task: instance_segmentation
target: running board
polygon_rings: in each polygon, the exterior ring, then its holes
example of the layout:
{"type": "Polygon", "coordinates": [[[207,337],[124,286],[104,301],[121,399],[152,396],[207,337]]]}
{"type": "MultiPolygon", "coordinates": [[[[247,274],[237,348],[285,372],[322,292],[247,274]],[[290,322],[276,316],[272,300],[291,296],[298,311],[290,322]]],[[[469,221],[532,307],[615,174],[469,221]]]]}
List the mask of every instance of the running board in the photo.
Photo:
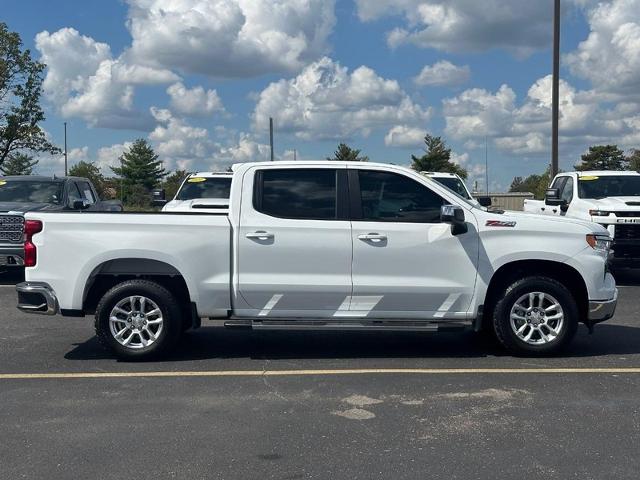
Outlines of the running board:
{"type": "Polygon", "coordinates": [[[448,322],[440,322],[405,320],[332,320],[284,319],[255,320],[251,319],[231,319],[224,322],[224,326],[228,328],[251,328],[255,330],[275,330],[298,331],[318,330],[341,331],[413,331],[429,332],[456,331],[468,328],[468,324],[448,322]]]}

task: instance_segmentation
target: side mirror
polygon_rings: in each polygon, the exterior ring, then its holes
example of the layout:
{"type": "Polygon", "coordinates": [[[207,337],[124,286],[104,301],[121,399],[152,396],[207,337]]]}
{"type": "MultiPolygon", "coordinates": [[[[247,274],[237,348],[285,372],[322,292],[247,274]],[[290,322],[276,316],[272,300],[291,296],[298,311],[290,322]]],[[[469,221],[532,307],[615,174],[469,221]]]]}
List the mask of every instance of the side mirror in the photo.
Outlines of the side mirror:
{"type": "Polygon", "coordinates": [[[152,205],[156,207],[161,207],[163,206],[167,203],[166,198],[166,194],[164,189],[156,189],[152,190],[152,205]]]}
{"type": "Polygon", "coordinates": [[[90,205],[89,201],[85,199],[81,199],[83,200],[74,200],[72,204],[72,209],[75,210],[82,210],[87,209],[90,205]]]}
{"type": "Polygon", "coordinates": [[[553,188],[548,188],[545,193],[545,204],[552,206],[561,206],[567,203],[560,198],[560,193],[559,189],[553,188]]]}
{"type": "Polygon", "coordinates": [[[451,229],[452,235],[458,235],[468,232],[468,227],[465,218],[464,211],[461,207],[453,205],[443,205],[441,208],[441,212],[440,216],[441,222],[451,224],[451,229]]]}
{"type": "Polygon", "coordinates": [[[484,207],[489,207],[492,205],[492,201],[491,197],[487,196],[483,196],[481,197],[477,197],[476,199],[481,206],[484,207]]]}

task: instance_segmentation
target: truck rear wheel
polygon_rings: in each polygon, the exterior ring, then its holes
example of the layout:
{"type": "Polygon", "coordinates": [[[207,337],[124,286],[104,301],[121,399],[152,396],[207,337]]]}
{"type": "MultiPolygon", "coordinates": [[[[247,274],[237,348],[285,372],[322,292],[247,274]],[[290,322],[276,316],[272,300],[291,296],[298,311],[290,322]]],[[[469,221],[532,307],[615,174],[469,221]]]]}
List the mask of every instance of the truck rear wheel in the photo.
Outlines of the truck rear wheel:
{"type": "Polygon", "coordinates": [[[101,343],[120,358],[130,360],[147,360],[168,352],[178,339],[182,329],[181,309],[175,297],[164,287],[154,282],[146,280],[129,280],[114,286],[101,299],[96,309],[95,320],[96,334],[101,343]]]}
{"type": "Polygon", "coordinates": [[[519,279],[507,286],[493,311],[493,327],[499,341],[506,349],[515,354],[532,355],[545,355],[557,353],[571,341],[577,330],[579,311],[574,297],[566,287],[554,279],[541,276],[533,276],[519,279]]]}

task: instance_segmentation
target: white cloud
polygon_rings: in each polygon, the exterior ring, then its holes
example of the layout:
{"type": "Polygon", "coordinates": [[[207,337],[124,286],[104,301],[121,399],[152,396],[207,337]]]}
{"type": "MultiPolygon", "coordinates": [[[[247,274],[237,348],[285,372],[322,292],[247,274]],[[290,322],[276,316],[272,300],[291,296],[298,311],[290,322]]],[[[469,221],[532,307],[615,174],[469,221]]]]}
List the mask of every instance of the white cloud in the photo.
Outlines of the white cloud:
{"type": "Polygon", "coordinates": [[[90,126],[124,129],[149,129],[153,123],[151,117],[135,110],[133,106],[134,84],[159,84],[171,81],[176,81],[179,77],[167,70],[157,69],[126,63],[122,56],[113,60],[109,45],[82,35],[73,28],[63,28],[53,33],[45,31],[36,34],[36,48],[41,52],[41,60],[48,66],[43,88],[46,97],[51,100],[64,118],[83,118],[90,126]]]}
{"type": "Polygon", "coordinates": [[[223,170],[232,163],[252,161],[263,161],[269,158],[270,147],[255,140],[251,134],[232,131],[222,127],[214,129],[216,138],[212,138],[209,130],[191,125],[183,118],[175,117],[170,110],[151,107],[151,113],[157,122],[157,126],[149,135],[149,139],[166,169],[178,169],[195,170],[202,169],[223,170]]]}
{"type": "Polygon", "coordinates": [[[356,0],[358,14],[361,20],[370,21],[389,15],[403,15],[407,24],[395,29],[388,33],[388,43],[392,48],[405,44],[412,44],[425,48],[432,48],[452,52],[470,52],[485,51],[495,48],[502,48],[520,56],[525,56],[536,50],[547,47],[551,40],[552,7],[547,2],[523,0],[388,0],[356,0]]]}
{"type": "Polygon", "coordinates": [[[216,156],[216,162],[231,163],[246,162],[265,161],[270,159],[270,145],[259,143],[248,133],[241,133],[236,144],[221,147],[216,156]]]}
{"type": "Polygon", "coordinates": [[[95,160],[96,164],[102,171],[106,175],[112,175],[113,173],[110,167],[116,167],[120,166],[120,158],[124,152],[130,148],[133,144],[132,142],[126,142],[122,143],[116,144],[99,148],[97,152],[95,160]]]}
{"type": "Polygon", "coordinates": [[[589,80],[597,92],[604,95],[609,94],[634,98],[640,101],[640,0],[615,0],[613,1],[600,3],[589,11],[588,16],[590,32],[586,40],[582,41],[576,50],[565,57],[572,73],[589,80]]]}
{"type": "Polygon", "coordinates": [[[468,82],[470,75],[470,68],[467,66],[457,66],[448,61],[439,61],[432,65],[426,65],[414,79],[415,84],[422,86],[456,86],[468,82]]]}
{"type": "Polygon", "coordinates": [[[247,77],[273,72],[295,71],[322,55],[328,49],[327,40],[335,25],[334,0],[272,0],[268,1],[238,0],[128,0],[130,7],[128,14],[128,26],[133,40],[130,53],[138,62],[160,67],[221,77],[247,77]]]}
{"type": "Polygon", "coordinates": [[[170,97],[170,102],[171,108],[176,112],[188,116],[198,117],[199,116],[209,116],[216,112],[224,112],[224,107],[220,98],[215,90],[205,90],[200,85],[191,89],[186,88],[182,83],[178,82],[168,87],[167,92],[170,97]]]}
{"type": "Polygon", "coordinates": [[[304,139],[343,139],[355,135],[368,136],[373,129],[396,124],[416,125],[423,124],[428,118],[431,111],[413,102],[396,81],[382,78],[369,68],[362,66],[349,73],[347,68],[325,57],[304,69],[297,77],[272,83],[259,94],[253,116],[254,129],[261,130],[268,128],[268,119],[272,115],[277,131],[294,132],[297,137],[304,139]]]}
{"type": "MultiPolygon", "coordinates": [[[[445,133],[454,139],[465,141],[468,147],[478,147],[484,136],[489,137],[500,150],[513,154],[522,155],[550,153],[551,115],[551,75],[538,79],[529,89],[526,97],[519,105],[514,91],[506,85],[502,85],[495,93],[482,89],[469,89],[455,97],[443,100],[443,111],[446,124],[445,133]]],[[[625,148],[631,147],[640,137],[640,105],[632,103],[622,103],[609,108],[605,105],[597,103],[598,96],[592,91],[579,91],[562,79],[560,85],[560,118],[559,127],[562,146],[583,148],[589,144],[604,142],[608,143],[617,142],[625,148]]]]}
{"type": "Polygon", "coordinates": [[[423,144],[426,133],[425,129],[403,125],[396,125],[389,130],[384,139],[385,146],[407,148],[418,148],[423,144]]]}

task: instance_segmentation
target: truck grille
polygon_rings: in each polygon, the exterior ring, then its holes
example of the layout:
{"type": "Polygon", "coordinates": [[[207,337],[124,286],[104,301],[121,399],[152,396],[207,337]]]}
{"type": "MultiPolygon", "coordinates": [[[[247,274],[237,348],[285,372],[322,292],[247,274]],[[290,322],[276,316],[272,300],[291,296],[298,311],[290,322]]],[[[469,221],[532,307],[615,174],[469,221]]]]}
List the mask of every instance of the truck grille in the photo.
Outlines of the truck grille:
{"type": "Polygon", "coordinates": [[[0,243],[11,243],[18,244],[23,242],[24,217],[18,215],[0,215],[0,243]]]}
{"type": "Polygon", "coordinates": [[[626,225],[615,225],[615,240],[627,240],[640,239],[640,224],[630,224],[626,225]]]}
{"type": "Polygon", "coordinates": [[[623,211],[616,211],[618,212],[614,212],[617,217],[640,217],[640,211],[627,211],[621,212],[623,211]]]}

